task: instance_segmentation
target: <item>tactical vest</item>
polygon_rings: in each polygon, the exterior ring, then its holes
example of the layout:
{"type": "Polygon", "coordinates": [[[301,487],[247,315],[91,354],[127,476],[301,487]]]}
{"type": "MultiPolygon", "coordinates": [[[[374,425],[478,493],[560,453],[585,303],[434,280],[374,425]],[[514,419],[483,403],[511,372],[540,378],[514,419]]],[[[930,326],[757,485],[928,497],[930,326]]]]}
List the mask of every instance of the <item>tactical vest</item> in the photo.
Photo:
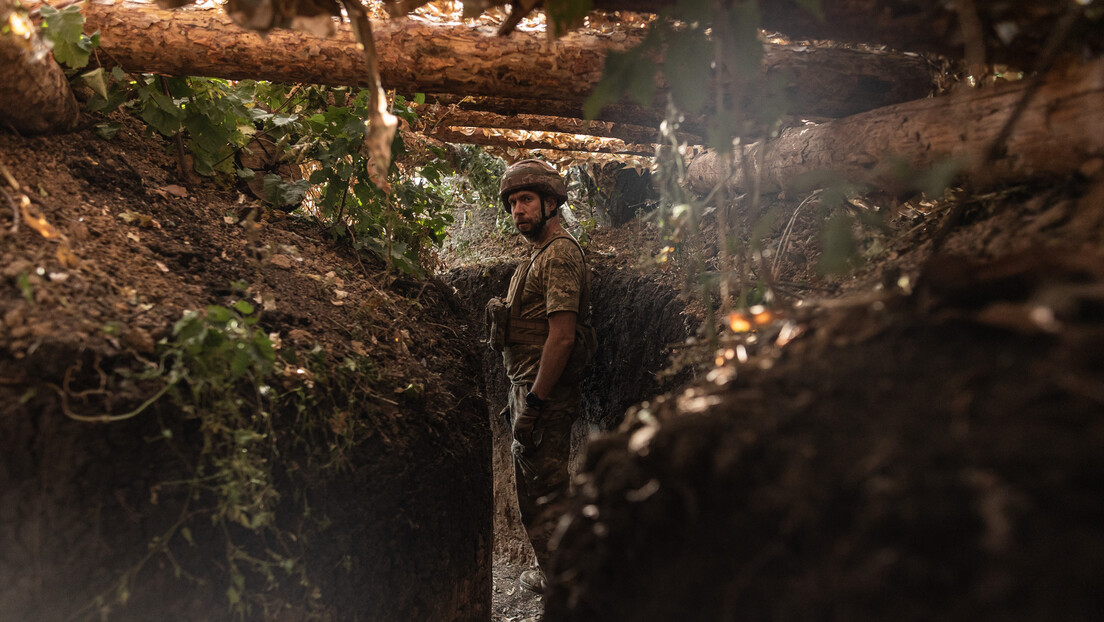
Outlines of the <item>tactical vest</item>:
{"type": "Polygon", "coordinates": [[[583,282],[580,289],[580,312],[577,318],[575,332],[575,342],[571,356],[561,378],[569,382],[578,381],[593,358],[597,348],[596,332],[589,322],[589,270],[584,251],[575,239],[565,234],[551,239],[534,254],[526,267],[524,274],[515,284],[515,289],[510,291],[508,297],[511,303],[508,307],[500,298],[491,299],[487,307],[487,317],[490,328],[489,342],[492,348],[500,351],[511,345],[544,345],[549,331],[547,318],[528,319],[520,316],[521,299],[531,267],[537,258],[556,240],[561,238],[570,240],[580,252],[583,264],[583,282]],[[588,312],[583,316],[584,309],[588,312]]]}

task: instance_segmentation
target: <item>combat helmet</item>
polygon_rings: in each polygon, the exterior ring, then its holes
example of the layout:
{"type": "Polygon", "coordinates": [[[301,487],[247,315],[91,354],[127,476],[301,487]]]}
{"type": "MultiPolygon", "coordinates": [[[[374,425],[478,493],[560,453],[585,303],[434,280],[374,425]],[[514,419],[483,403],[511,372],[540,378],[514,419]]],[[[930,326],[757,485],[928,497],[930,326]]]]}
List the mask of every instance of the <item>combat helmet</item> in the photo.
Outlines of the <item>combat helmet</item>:
{"type": "Polygon", "coordinates": [[[508,200],[509,195],[520,190],[532,190],[542,195],[554,197],[557,208],[567,201],[568,195],[565,183],[555,168],[546,162],[535,159],[525,159],[510,165],[503,174],[500,183],[500,199],[507,213],[511,212],[508,200]]]}

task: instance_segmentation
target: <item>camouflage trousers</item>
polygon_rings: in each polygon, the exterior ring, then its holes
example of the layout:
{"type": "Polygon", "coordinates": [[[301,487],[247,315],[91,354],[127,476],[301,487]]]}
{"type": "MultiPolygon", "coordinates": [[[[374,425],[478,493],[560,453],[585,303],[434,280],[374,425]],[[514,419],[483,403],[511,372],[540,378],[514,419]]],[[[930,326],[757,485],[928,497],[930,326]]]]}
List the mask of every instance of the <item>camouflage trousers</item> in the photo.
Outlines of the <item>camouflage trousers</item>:
{"type": "MultiPolygon", "coordinates": [[[[579,413],[581,396],[578,384],[567,386],[557,385],[546,400],[538,418],[533,435],[536,447],[529,447],[513,441],[511,449],[514,460],[518,509],[541,570],[548,574],[551,551],[549,544],[559,519],[566,510],[566,497],[569,487],[568,468],[572,425],[579,413]]],[[[524,406],[528,385],[512,385],[509,397],[511,424],[515,423],[524,406]]]]}

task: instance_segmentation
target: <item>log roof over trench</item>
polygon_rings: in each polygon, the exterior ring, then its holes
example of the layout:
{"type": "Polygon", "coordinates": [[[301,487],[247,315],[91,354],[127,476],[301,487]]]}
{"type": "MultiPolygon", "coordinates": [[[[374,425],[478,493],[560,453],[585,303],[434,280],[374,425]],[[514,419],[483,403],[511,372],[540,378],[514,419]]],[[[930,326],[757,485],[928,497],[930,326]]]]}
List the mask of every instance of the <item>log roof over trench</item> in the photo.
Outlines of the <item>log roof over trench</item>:
{"type": "MultiPolygon", "coordinates": [[[[644,106],[625,100],[606,107],[593,120],[584,119],[583,105],[600,78],[607,53],[626,50],[642,42],[653,16],[622,13],[593,17],[586,26],[554,40],[545,35],[544,19],[526,18],[506,37],[496,37],[505,13],[490,10],[474,20],[460,20],[459,3],[438,2],[417,8],[408,19],[386,19],[380,3],[375,3],[372,24],[383,87],[405,94],[428,93],[428,104],[418,112],[426,119],[419,130],[438,140],[494,146],[647,156],[653,154],[659,125],[665,114],[667,85],[660,80],[654,101],[644,106]]],[[[102,55],[132,72],[342,85],[366,85],[363,60],[352,30],[343,23],[329,39],[278,28],[262,35],[236,27],[225,13],[212,4],[167,10],[145,2],[92,0],[83,7],[87,32],[100,31],[102,55]]],[[[763,72],[788,79],[787,92],[798,116],[833,118],[924,97],[932,91],[931,64],[918,54],[866,49],[789,44],[776,41],[766,43],[763,72]]],[[[704,144],[703,116],[684,120],[682,139],[694,144],[704,144]]],[[[385,3],[395,14],[419,2],[385,3]]]]}
{"type": "MultiPolygon", "coordinates": [[[[658,127],[665,115],[668,85],[658,76],[654,100],[643,105],[626,99],[606,106],[592,120],[584,117],[584,103],[600,79],[606,55],[639,45],[656,16],[625,10],[665,11],[674,0],[591,0],[596,9],[583,24],[567,29],[528,9],[498,10],[505,0],[451,2],[415,0],[384,0],[367,3],[382,86],[401,94],[426,93],[416,131],[434,140],[485,145],[511,151],[540,150],[570,158],[586,153],[638,163],[654,153],[658,127]],[[463,20],[461,13],[465,6],[478,17],[463,20]],[[547,29],[567,32],[557,38],[548,36],[547,29]]],[[[239,27],[212,1],[170,10],[134,0],[91,0],[83,6],[87,32],[100,31],[102,56],[132,72],[341,85],[368,86],[361,49],[349,24],[340,24],[329,38],[278,28],[260,34],[239,27]]],[[[819,0],[822,20],[809,18],[808,3],[795,0],[761,0],[759,10],[763,26],[788,35],[854,43],[895,44],[905,49],[939,53],[973,62],[1001,60],[1027,67],[1070,12],[1060,3],[1026,0],[1011,11],[999,0],[973,0],[974,12],[964,21],[949,3],[931,0],[819,0]]],[[[806,118],[827,122],[922,99],[932,92],[934,68],[930,57],[878,47],[798,42],[766,35],[762,72],[785,82],[794,120],[806,118]]],[[[682,119],[680,138],[693,146],[705,143],[708,105],[700,116],[682,119]]],[[[1087,35],[1079,31],[1096,23],[1083,19],[1065,33],[1078,36],[1087,52],[1103,50],[1104,29],[1087,35]]],[[[292,11],[320,11],[327,22],[338,7],[336,0],[275,3],[292,11]]],[[[538,8],[550,0],[518,2],[538,8]]],[[[168,4],[188,4],[188,0],[162,0],[168,4]]]]}

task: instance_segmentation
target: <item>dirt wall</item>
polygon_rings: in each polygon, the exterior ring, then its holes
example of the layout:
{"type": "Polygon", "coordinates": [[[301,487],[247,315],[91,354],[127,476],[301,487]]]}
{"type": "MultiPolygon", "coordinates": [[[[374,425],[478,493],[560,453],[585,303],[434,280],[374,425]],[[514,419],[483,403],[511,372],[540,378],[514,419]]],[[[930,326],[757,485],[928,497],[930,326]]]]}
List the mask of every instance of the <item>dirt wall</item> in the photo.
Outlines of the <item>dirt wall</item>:
{"type": "MultiPolygon", "coordinates": [[[[195,419],[163,402],[135,418],[110,424],[83,423],[67,419],[47,382],[58,383],[68,366],[111,368],[120,362],[52,343],[45,343],[32,355],[15,361],[0,354],[0,375],[9,379],[35,377],[36,382],[0,385],[0,553],[0,618],[17,620],[233,620],[226,592],[231,583],[226,573],[224,535],[205,518],[183,523],[189,530],[186,540],[177,528],[190,510],[210,505],[209,497],[190,499],[192,487],[167,482],[188,482],[202,439],[195,419]],[[171,537],[167,552],[149,552],[165,533],[171,537]],[[125,584],[125,603],[117,602],[125,584]],[[172,443],[162,432],[172,430],[172,443]]],[[[287,605],[271,611],[252,605],[247,620],[490,620],[491,508],[490,434],[482,398],[469,392],[407,400],[400,396],[393,408],[354,408],[346,414],[365,430],[364,439],[349,449],[347,467],[329,471],[310,468],[310,455],[293,451],[282,456],[292,475],[279,481],[275,523],[291,539],[269,540],[229,526],[242,555],[266,560],[269,550],[294,558],[311,583],[308,589],[285,576],[278,595],[287,605]]],[[[460,355],[450,361],[464,377],[479,374],[476,359],[460,355]]],[[[294,430],[295,412],[274,413],[276,432],[294,430]]],[[[252,577],[244,587],[261,595],[272,590],[252,577]]]]}
{"type": "MultiPolygon", "coordinates": [[[[810,324],[811,330],[763,370],[756,359],[738,372],[667,395],[629,416],[630,428],[592,443],[568,528],[561,541],[552,591],[546,600],[546,621],[617,620],[1089,620],[1098,617],[1104,603],[1096,578],[1104,574],[1104,422],[1100,419],[1099,385],[1099,306],[1082,307],[1060,336],[1033,334],[964,321],[962,310],[918,317],[906,307],[887,312],[885,304],[834,312],[810,324]]],[[[1016,286],[1009,294],[1023,297],[1026,289],[1016,286]]]]}
{"type": "MultiPolygon", "coordinates": [[[[88,129],[62,136],[25,138],[0,131],[0,160],[30,196],[25,219],[0,206],[0,493],[0,619],[52,622],[58,620],[413,620],[489,620],[491,587],[491,436],[482,394],[468,381],[481,373],[467,335],[453,324],[459,307],[449,288],[396,275],[370,256],[357,256],[310,221],[270,211],[212,180],[177,178],[172,146],[131,117],[116,115],[122,127],[110,142],[88,129]],[[191,360],[177,397],[168,392],[132,419],[107,424],[79,422],[65,416],[62,392],[73,415],[125,414],[166,386],[174,354],[174,327],[187,312],[228,314],[242,302],[258,331],[244,347],[250,352],[266,337],[283,363],[260,384],[221,382],[220,366],[191,360]],[[210,516],[257,480],[271,499],[271,528],[247,529],[232,517],[215,525],[210,516]],[[223,490],[211,473],[235,472],[235,455],[257,456],[263,477],[239,477],[223,490]],[[242,452],[210,452],[203,445],[213,436],[224,440],[242,431],[242,452]],[[210,408],[213,385],[224,389],[222,405],[238,403],[245,420],[210,408]],[[185,383],[207,380],[193,400],[185,383]]],[[[197,349],[211,358],[217,339],[197,349]]]]}

